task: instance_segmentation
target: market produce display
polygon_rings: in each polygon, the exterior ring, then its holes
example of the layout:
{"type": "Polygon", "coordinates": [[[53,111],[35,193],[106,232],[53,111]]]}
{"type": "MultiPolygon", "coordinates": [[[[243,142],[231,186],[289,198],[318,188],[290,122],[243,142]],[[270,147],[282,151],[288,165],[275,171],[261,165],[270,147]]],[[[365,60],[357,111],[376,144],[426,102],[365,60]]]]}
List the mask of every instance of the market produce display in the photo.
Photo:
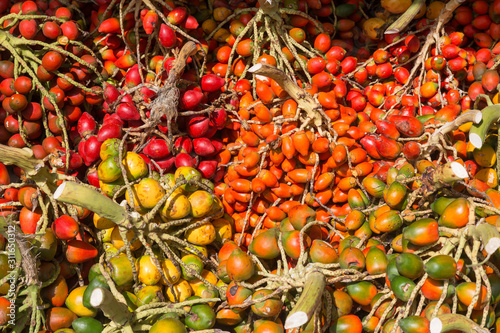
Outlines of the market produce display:
{"type": "Polygon", "coordinates": [[[500,160],[500,0],[242,0],[107,0],[85,1],[48,0],[26,1],[0,0],[0,332],[59,333],[188,333],[319,333],[423,333],[500,331],[500,160]]]}

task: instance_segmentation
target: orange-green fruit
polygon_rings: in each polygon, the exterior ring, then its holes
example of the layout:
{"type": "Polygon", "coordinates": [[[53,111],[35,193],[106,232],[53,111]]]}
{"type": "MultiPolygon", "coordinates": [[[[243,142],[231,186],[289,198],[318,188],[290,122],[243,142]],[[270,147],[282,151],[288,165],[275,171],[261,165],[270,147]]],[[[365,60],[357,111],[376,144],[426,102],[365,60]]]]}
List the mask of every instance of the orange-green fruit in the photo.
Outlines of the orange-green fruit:
{"type": "Polygon", "coordinates": [[[97,309],[92,309],[86,308],[83,304],[83,295],[87,286],[82,286],[76,288],[72,290],[66,299],[65,304],[67,308],[80,317],[95,317],[97,313],[97,309]]]}
{"type": "Polygon", "coordinates": [[[204,217],[211,209],[214,202],[214,198],[213,198],[212,194],[202,190],[198,190],[189,195],[188,199],[191,205],[191,215],[196,218],[204,217]]]}

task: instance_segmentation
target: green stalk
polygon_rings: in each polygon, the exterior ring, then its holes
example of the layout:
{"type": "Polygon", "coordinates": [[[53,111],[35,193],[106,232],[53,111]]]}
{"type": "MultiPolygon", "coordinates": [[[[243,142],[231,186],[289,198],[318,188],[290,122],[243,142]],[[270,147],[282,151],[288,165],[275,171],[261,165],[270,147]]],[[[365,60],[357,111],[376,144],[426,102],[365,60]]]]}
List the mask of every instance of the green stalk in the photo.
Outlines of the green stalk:
{"type": "Polygon", "coordinates": [[[98,308],[102,310],[104,315],[108,318],[114,323],[118,325],[122,326],[122,332],[133,333],[133,331],[130,325],[131,314],[126,305],[117,301],[109,290],[102,288],[95,288],[91,295],[90,300],[91,305],[95,308],[98,308]]]}
{"type": "Polygon", "coordinates": [[[490,128],[500,119],[500,105],[493,105],[485,107],[482,111],[482,121],[478,124],[473,124],[469,132],[469,137],[470,141],[474,147],[480,149],[484,143],[486,137],[490,128]]]}
{"type": "Polygon", "coordinates": [[[431,320],[430,325],[430,332],[435,333],[448,332],[454,330],[458,330],[465,333],[489,333],[488,329],[480,327],[478,324],[462,315],[456,314],[445,314],[437,317],[431,320]]]}
{"type": "Polygon", "coordinates": [[[125,209],[108,197],[84,185],[68,181],[66,181],[60,185],[54,193],[54,199],[62,202],[79,206],[88,209],[102,217],[106,218],[119,225],[123,226],[129,217],[125,209]]]}
{"type": "Polygon", "coordinates": [[[410,6],[396,21],[391,24],[385,32],[385,34],[392,34],[401,32],[404,28],[408,26],[413,19],[419,12],[424,4],[425,4],[425,0],[414,0],[410,6]]]}
{"type": "Polygon", "coordinates": [[[306,284],[300,297],[296,305],[289,314],[285,322],[285,329],[290,329],[297,328],[305,324],[311,320],[318,306],[321,306],[321,302],[323,291],[327,285],[323,273],[319,272],[312,272],[306,276],[306,284]]]}
{"type": "MultiPolygon", "coordinates": [[[[484,249],[487,254],[487,260],[493,254],[500,248],[500,234],[495,226],[487,223],[485,223],[475,226],[471,226],[470,232],[475,238],[479,239],[484,246],[484,249]]],[[[481,265],[484,263],[480,263],[481,265]]]]}

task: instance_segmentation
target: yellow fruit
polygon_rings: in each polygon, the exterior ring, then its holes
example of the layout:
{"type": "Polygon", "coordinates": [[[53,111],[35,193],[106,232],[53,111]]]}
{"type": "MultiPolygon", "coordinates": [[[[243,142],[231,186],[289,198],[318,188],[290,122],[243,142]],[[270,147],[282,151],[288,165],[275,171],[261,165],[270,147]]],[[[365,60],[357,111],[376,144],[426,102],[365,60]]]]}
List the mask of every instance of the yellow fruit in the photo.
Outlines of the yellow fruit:
{"type": "Polygon", "coordinates": [[[381,3],[382,7],[388,11],[393,14],[399,14],[403,13],[409,8],[413,1],[409,0],[381,0],[381,3]]]}
{"type": "MultiPolygon", "coordinates": [[[[190,245],[200,251],[205,257],[208,257],[208,251],[206,247],[204,246],[194,245],[190,245]]],[[[198,252],[195,251],[189,247],[185,247],[186,250],[194,254],[199,255],[198,252]]]]}
{"type": "Polygon", "coordinates": [[[136,153],[132,152],[127,152],[123,160],[123,164],[124,164],[128,179],[131,181],[136,180],[145,176],[148,174],[148,169],[147,165],[141,156],[136,153]]]}
{"type": "Polygon", "coordinates": [[[165,194],[165,190],[163,189],[158,181],[151,178],[144,178],[137,184],[136,189],[137,196],[139,201],[140,205],[148,209],[154,208],[156,204],[160,201],[165,194]]]}
{"type": "MultiPolygon", "coordinates": [[[[185,239],[189,242],[196,245],[207,245],[212,243],[216,238],[216,232],[214,226],[209,222],[207,222],[185,232],[185,239]]],[[[194,224],[201,221],[201,219],[195,219],[191,222],[194,224]]]]}
{"type": "Polygon", "coordinates": [[[495,164],[496,160],[496,152],[490,145],[484,144],[481,149],[475,149],[473,152],[474,159],[479,166],[486,167],[491,167],[495,164]]]}
{"type": "Polygon", "coordinates": [[[170,220],[182,219],[189,215],[191,211],[191,204],[188,198],[183,194],[181,190],[175,190],[174,192],[167,200],[160,211],[160,216],[162,220],[166,222],[170,220]]]}
{"type": "MultiPolygon", "coordinates": [[[[161,268],[162,266],[163,273],[170,284],[174,284],[178,282],[180,279],[181,274],[179,270],[177,268],[172,262],[172,261],[168,259],[164,259],[161,263],[161,268]]],[[[165,281],[162,277],[162,282],[164,285],[168,285],[167,281],[165,281]]]]}
{"type": "Polygon", "coordinates": [[[101,217],[96,213],[95,212],[93,216],[93,220],[94,226],[98,229],[102,229],[100,230],[112,228],[117,225],[116,224],[108,219],[101,217]]]}
{"type": "Polygon", "coordinates": [[[424,3],[421,8],[419,12],[417,14],[414,19],[417,19],[422,17],[426,14],[427,8],[426,4],[424,3]]]}
{"type": "Polygon", "coordinates": [[[440,1],[435,1],[431,3],[430,3],[428,7],[427,6],[426,18],[433,20],[437,19],[442,9],[444,8],[445,4],[444,2],[440,1]]]}
{"type": "Polygon", "coordinates": [[[144,255],[139,258],[136,262],[136,269],[138,273],[138,278],[143,284],[151,286],[156,284],[160,281],[161,277],[160,271],[156,267],[152,259],[149,255],[144,255]]]}
{"type": "Polygon", "coordinates": [[[191,215],[196,218],[202,217],[206,215],[212,208],[214,201],[214,196],[206,191],[200,190],[192,193],[188,198],[190,202],[191,206],[191,215]]]}
{"type": "Polygon", "coordinates": [[[66,299],[65,303],[66,307],[74,313],[79,317],[95,317],[97,313],[97,309],[89,309],[83,305],[83,295],[87,287],[88,286],[82,286],[74,289],[70,292],[66,299]]]}
{"type": "Polygon", "coordinates": [[[491,168],[484,168],[477,172],[474,178],[482,181],[492,188],[496,188],[498,185],[498,178],[495,169],[491,168]]]}
{"type": "Polygon", "coordinates": [[[170,288],[167,286],[165,286],[166,292],[168,299],[172,302],[182,302],[193,295],[193,291],[191,287],[187,281],[182,279],[177,283],[170,288]]]}
{"type": "Polygon", "coordinates": [[[372,39],[378,39],[380,38],[377,38],[378,30],[379,28],[384,25],[385,21],[383,19],[379,18],[370,18],[363,23],[363,31],[366,36],[372,39]]]}
{"type": "Polygon", "coordinates": [[[232,14],[232,12],[229,8],[223,7],[218,7],[214,9],[213,14],[215,21],[221,22],[225,20],[228,16],[232,14]]]}
{"type": "Polygon", "coordinates": [[[214,39],[219,42],[224,42],[228,39],[231,34],[228,29],[222,28],[221,28],[214,34],[213,39],[214,39]]]}
{"type": "Polygon", "coordinates": [[[136,184],[131,186],[131,191],[127,190],[125,192],[125,197],[130,206],[133,206],[136,211],[141,214],[145,214],[148,210],[144,207],[141,204],[139,200],[138,191],[138,184],[136,184]],[[130,197],[130,192],[132,192],[133,198],[133,203],[130,197]]]}
{"type": "MultiPolygon", "coordinates": [[[[121,249],[125,244],[120,234],[118,226],[116,226],[113,230],[111,236],[111,242],[113,246],[117,249],[121,249]]],[[[136,239],[130,246],[131,250],[134,251],[142,247],[142,244],[139,239],[136,239]]],[[[128,230],[126,234],[127,239],[130,243],[135,236],[135,234],[133,230],[128,230]]]]}
{"type": "Polygon", "coordinates": [[[231,223],[227,220],[223,218],[220,218],[213,221],[212,222],[216,232],[216,239],[219,243],[223,244],[226,241],[231,239],[232,237],[232,227],[231,223]]]}
{"type": "Polygon", "coordinates": [[[104,229],[100,231],[100,232],[102,236],[102,242],[105,243],[103,242],[111,243],[111,238],[112,232],[114,228],[110,228],[108,229],[104,229]]]}
{"type": "Polygon", "coordinates": [[[206,19],[208,20],[203,21],[202,25],[202,29],[203,31],[206,35],[210,35],[215,29],[217,27],[217,23],[215,20],[211,19],[206,19]]]}
{"type": "MultiPolygon", "coordinates": [[[[209,282],[213,285],[217,285],[216,284],[218,280],[216,276],[212,272],[205,269],[204,268],[202,272],[200,275],[209,282]]],[[[194,293],[196,293],[199,286],[204,284],[205,283],[197,278],[196,279],[189,281],[189,283],[194,293]]]]}

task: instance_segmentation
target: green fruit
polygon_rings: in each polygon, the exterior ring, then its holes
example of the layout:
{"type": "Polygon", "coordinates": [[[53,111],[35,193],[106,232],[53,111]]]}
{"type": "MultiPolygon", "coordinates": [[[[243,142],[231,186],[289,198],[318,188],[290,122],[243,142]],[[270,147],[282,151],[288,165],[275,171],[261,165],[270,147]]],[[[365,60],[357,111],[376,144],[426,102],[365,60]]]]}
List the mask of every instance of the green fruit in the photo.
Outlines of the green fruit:
{"type": "Polygon", "coordinates": [[[403,276],[413,280],[423,275],[424,271],[424,267],[422,259],[418,256],[412,253],[401,253],[396,259],[396,266],[398,270],[399,274],[403,276]]]}
{"type": "Polygon", "coordinates": [[[117,157],[119,156],[119,152],[120,140],[116,138],[111,138],[113,139],[108,139],[103,142],[100,149],[100,157],[103,161],[110,157],[117,157]]]}
{"type": "Polygon", "coordinates": [[[440,197],[433,202],[432,202],[430,206],[433,211],[437,214],[441,216],[445,209],[445,208],[455,200],[455,198],[441,197],[440,197]]]}
{"type": "Polygon", "coordinates": [[[104,328],[102,324],[97,320],[93,318],[89,317],[80,317],[82,318],[75,319],[72,323],[72,327],[76,333],[100,333],[102,332],[104,328]]]}
{"type": "Polygon", "coordinates": [[[197,278],[195,274],[201,275],[202,272],[204,267],[203,261],[198,256],[194,255],[186,255],[181,259],[185,264],[187,267],[187,269],[182,266],[181,267],[182,271],[182,275],[184,279],[189,281],[197,278]]]}
{"type": "Polygon", "coordinates": [[[357,9],[357,5],[353,4],[339,4],[335,9],[335,15],[340,18],[346,18],[350,16],[355,13],[357,9]]]}
{"type": "Polygon", "coordinates": [[[122,253],[118,256],[110,259],[107,268],[110,273],[111,277],[118,287],[124,288],[130,286],[133,282],[133,278],[132,267],[126,255],[122,253]]]}
{"type": "Polygon", "coordinates": [[[88,278],[90,283],[96,276],[98,276],[102,275],[100,269],[99,264],[97,263],[93,265],[89,271],[88,278]]]}
{"type": "Polygon", "coordinates": [[[457,269],[457,264],[451,256],[447,255],[438,255],[433,257],[425,264],[424,268],[426,273],[432,278],[436,280],[445,280],[453,278],[455,276],[457,269]]]}
{"type": "Polygon", "coordinates": [[[121,170],[119,166],[119,161],[118,157],[111,156],[101,162],[98,167],[98,177],[100,181],[107,183],[113,182],[119,179],[122,175],[121,170]]]}
{"type": "Polygon", "coordinates": [[[90,309],[94,309],[93,308],[90,303],[90,300],[92,292],[97,288],[102,288],[110,290],[110,288],[105,279],[103,275],[99,275],[90,281],[88,286],[85,290],[82,301],[84,306],[90,309]]]}
{"type": "Polygon", "coordinates": [[[190,314],[186,316],[185,321],[186,326],[193,329],[198,330],[210,329],[210,328],[214,327],[216,320],[216,315],[213,309],[209,305],[205,304],[198,304],[191,307],[190,314]]]}
{"type": "Polygon", "coordinates": [[[389,259],[388,264],[386,270],[386,274],[389,281],[392,281],[393,278],[399,276],[401,276],[397,268],[396,264],[396,260],[397,256],[396,256],[391,259],[389,259]]]}
{"type": "Polygon", "coordinates": [[[410,298],[411,294],[415,287],[416,286],[414,282],[408,278],[407,278],[403,276],[397,276],[392,279],[391,284],[391,288],[397,298],[405,302],[407,302],[410,298]]]}
{"type": "Polygon", "coordinates": [[[421,332],[428,331],[429,325],[430,323],[428,319],[424,317],[418,316],[409,316],[399,321],[399,325],[404,333],[416,333],[421,332]]]}
{"type": "Polygon", "coordinates": [[[187,333],[187,330],[183,323],[179,320],[174,318],[171,318],[167,319],[163,319],[158,321],[150,328],[149,333],[187,333]]]}

